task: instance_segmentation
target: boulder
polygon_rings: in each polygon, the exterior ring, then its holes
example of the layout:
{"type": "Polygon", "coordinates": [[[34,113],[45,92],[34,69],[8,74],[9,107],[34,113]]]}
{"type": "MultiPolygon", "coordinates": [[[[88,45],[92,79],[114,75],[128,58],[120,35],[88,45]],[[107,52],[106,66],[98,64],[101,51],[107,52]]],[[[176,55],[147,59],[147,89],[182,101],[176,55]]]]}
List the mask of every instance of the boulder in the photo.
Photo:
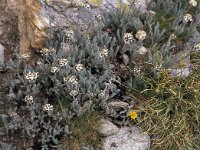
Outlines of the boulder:
{"type": "MultiPolygon", "coordinates": [[[[71,0],[19,0],[15,1],[13,2],[17,2],[18,8],[19,25],[20,43],[20,54],[26,53],[30,53],[32,48],[43,48],[45,40],[48,36],[47,31],[50,27],[59,28],[65,26],[69,26],[72,28],[77,28],[77,21],[84,29],[84,25],[87,26],[94,27],[90,24],[95,20],[95,15],[100,14],[106,9],[110,7],[110,3],[114,6],[118,6],[119,0],[89,0],[88,1],[84,0],[75,0],[77,1],[71,0]]],[[[140,5],[142,11],[146,10],[146,4],[145,0],[142,0],[140,5]]],[[[130,5],[130,1],[124,0],[120,0],[127,5],[130,5]]],[[[14,0],[8,0],[9,4],[16,4],[11,2],[14,0]]],[[[14,5],[10,7],[15,7],[14,5]]]]}
{"type": "Polygon", "coordinates": [[[146,134],[141,132],[141,130],[137,127],[133,126],[131,127],[124,127],[120,129],[118,133],[111,136],[106,137],[103,142],[103,145],[102,150],[150,150],[150,137],[146,134]]]}

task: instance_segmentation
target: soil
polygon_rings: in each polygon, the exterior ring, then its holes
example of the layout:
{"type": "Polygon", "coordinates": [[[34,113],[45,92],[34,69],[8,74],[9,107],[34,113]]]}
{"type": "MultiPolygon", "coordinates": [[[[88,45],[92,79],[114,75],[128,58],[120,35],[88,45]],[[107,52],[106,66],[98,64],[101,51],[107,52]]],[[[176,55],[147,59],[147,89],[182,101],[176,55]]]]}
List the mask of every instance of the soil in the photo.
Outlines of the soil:
{"type": "MultiPolygon", "coordinates": [[[[4,55],[5,53],[5,62],[9,62],[8,61],[14,52],[18,50],[19,45],[18,26],[18,21],[17,16],[13,11],[9,9],[7,5],[6,0],[1,0],[0,5],[0,44],[4,46],[5,48],[4,55]]],[[[13,149],[19,150],[28,149],[30,150],[29,145],[31,145],[29,139],[29,141],[24,139],[26,138],[21,138],[19,134],[15,133],[14,134],[4,135],[0,135],[1,136],[0,141],[0,149],[4,150],[8,149],[9,150],[15,150],[13,149]],[[12,145],[8,148],[2,146],[7,145],[6,144],[12,145]]],[[[10,102],[7,101],[6,97],[8,90],[8,89],[3,88],[4,81],[9,73],[7,72],[2,71],[1,73],[0,71],[0,129],[4,127],[2,121],[1,116],[4,114],[8,114],[8,109],[12,110],[16,106],[10,102]]]]}

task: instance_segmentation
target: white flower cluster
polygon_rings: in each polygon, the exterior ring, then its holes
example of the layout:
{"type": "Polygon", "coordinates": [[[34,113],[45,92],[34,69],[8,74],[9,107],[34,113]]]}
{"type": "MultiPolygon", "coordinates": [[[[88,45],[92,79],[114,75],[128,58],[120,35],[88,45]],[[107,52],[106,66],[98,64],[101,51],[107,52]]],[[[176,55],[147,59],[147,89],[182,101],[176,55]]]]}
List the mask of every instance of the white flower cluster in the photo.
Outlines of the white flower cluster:
{"type": "Polygon", "coordinates": [[[70,83],[75,84],[79,83],[77,81],[77,78],[74,76],[69,76],[71,77],[64,77],[64,79],[63,79],[65,83],[70,83]]]}
{"type": "Polygon", "coordinates": [[[187,23],[187,22],[191,21],[189,22],[193,21],[193,18],[191,14],[188,13],[183,16],[183,21],[187,23]]]}
{"type": "Polygon", "coordinates": [[[100,16],[102,15],[95,15],[95,19],[97,22],[101,22],[102,17],[100,16]]]}
{"type": "Polygon", "coordinates": [[[94,93],[90,91],[87,93],[88,98],[89,97],[90,98],[94,97],[94,93]]]}
{"type": "Polygon", "coordinates": [[[21,57],[22,59],[26,60],[31,57],[27,54],[22,54],[21,57]]]}
{"type": "Polygon", "coordinates": [[[156,65],[155,69],[157,70],[155,71],[161,72],[162,70],[162,65],[156,65]]]}
{"type": "Polygon", "coordinates": [[[156,12],[151,10],[148,12],[153,16],[157,15],[156,14],[156,12]]]}
{"type": "Polygon", "coordinates": [[[197,1],[195,0],[189,0],[189,2],[188,3],[194,7],[198,6],[197,5],[197,1]]]}
{"type": "Polygon", "coordinates": [[[137,5],[141,4],[141,0],[134,0],[133,3],[133,4],[137,5]]]}
{"type": "Polygon", "coordinates": [[[65,30],[66,39],[68,43],[71,43],[73,41],[74,37],[74,32],[71,30],[67,30],[66,32],[65,30]]]}
{"type": "Polygon", "coordinates": [[[44,111],[53,111],[53,105],[47,104],[45,104],[43,108],[44,111]]]}
{"type": "Polygon", "coordinates": [[[44,48],[40,50],[40,54],[41,52],[43,56],[47,56],[57,51],[53,48],[47,49],[49,48],[44,48]]]}
{"type": "Polygon", "coordinates": [[[83,70],[84,68],[83,64],[77,64],[76,66],[76,70],[79,71],[83,70]]]}
{"type": "Polygon", "coordinates": [[[69,95],[74,97],[75,96],[79,93],[77,92],[79,91],[74,90],[70,91],[69,95]]]}
{"type": "Polygon", "coordinates": [[[141,67],[139,66],[135,66],[133,72],[134,70],[134,74],[139,75],[141,71],[141,67]]]}
{"type": "Polygon", "coordinates": [[[177,36],[173,33],[169,35],[171,36],[169,38],[172,40],[177,38],[177,36]]]}
{"type": "Polygon", "coordinates": [[[29,103],[33,103],[34,101],[33,100],[33,96],[29,95],[28,94],[25,98],[25,102],[29,103]]]}
{"type": "Polygon", "coordinates": [[[82,2],[77,2],[75,3],[77,7],[83,7],[89,9],[90,9],[90,5],[89,4],[85,4],[82,2]]]}
{"type": "Polygon", "coordinates": [[[101,91],[98,96],[100,100],[101,99],[102,100],[106,99],[106,95],[105,91],[101,91]]]}
{"type": "Polygon", "coordinates": [[[53,73],[55,73],[60,70],[56,67],[51,67],[51,72],[53,73]]]}
{"type": "Polygon", "coordinates": [[[67,66],[68,62],[68,60],[66,59],[58,59],[58,62],[61,67],[67,66]]]}
{"type": "Polygon", "coordinates": [[[67,30],[66,32],[65,30],[65,35],[70,38],[73,38],[74,37],[74,33],[73,30],[67,30]]]}
{"type": "Polygon", "coordinates": [[[28,80],[32,81],[37,79],[39,77],[38,72],[30,72],[29,70],[29,72],[25,74],[25,78],[28,80]]]}
{"type": "Polygon", "coordinates": [[[200,51],[200,43],[199,43],[195,45],[194,48],[195,51],[200,51]]]}
{"type": "Polygon", "coordinates": [[[108,49],[107,48],[103,48],[100,52],[100,57],[108,56],[108,49]]]}
{"type": "Polygon", "coordinates": [[[130,33],[125,33],[123,38],[124,42],[124,43],[129,44],[133,42],[134,40],[134,38],[132,34],[130,33]]]}
{"type": "Polygon", "coordinates": [[[146,33],[145,31],[141,30],[140,30],[136,33],[135,37],[140,40],[144,40],[145,39],[147,34],[146,33]]]}

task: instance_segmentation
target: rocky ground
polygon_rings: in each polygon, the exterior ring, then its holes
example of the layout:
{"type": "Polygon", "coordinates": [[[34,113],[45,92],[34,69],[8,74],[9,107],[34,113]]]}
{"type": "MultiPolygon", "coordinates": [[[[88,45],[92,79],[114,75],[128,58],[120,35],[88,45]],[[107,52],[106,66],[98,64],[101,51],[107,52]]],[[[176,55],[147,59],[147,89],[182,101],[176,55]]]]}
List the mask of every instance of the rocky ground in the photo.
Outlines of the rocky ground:
{"type": "MultiPolygon", "coordinates": [[[[18,48],[19,43],[17,15],[11,10],[9,9],[7,5],[6,0],[1,0],[0,3],[0,56],[1,54],[0,59],[2,60],[4,59],[6,63],[12,55],[18,48]]],[[[24,140],[18,137],[20,136],[16,134],[11,136],[2,135],[1,130],[0,132],[0,137],[1,135],[0,142],[0,150],[5,150],[10,149],[8,150],[18,149],[22,150],[25,149],[23,148],[28,149],[23,146],[25,141],[22,141],[24,140]],[[11,143],[13,144],[9,146],[10,142],[11,143]]],[[[0,117],[1,115],[6,113],[8,109],[13,109],[12,104],[6,102],[5,95],[6,90],[1,87],[4,83],[4,79],[5,79],[8,73],[4,72],[5,71],[0,70],[0,117]]],[[[0,120],[0,127],[4,126],[3,125],[1,119],[0,120]]]]}

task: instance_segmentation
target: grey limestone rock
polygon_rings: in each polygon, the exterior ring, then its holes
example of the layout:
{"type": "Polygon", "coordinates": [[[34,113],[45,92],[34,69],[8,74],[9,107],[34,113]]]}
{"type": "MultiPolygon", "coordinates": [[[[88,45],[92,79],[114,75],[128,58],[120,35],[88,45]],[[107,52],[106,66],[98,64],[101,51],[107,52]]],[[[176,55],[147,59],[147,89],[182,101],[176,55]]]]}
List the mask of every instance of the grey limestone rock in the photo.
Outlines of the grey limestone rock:
{"type": "Polygon", "coordinates": [[[150,137],[146,134],[142,132],[141,131],[138,127],[133,126],[131,127],[124,127],[120,129],[118,133],[111,136],[105,138],[104,141],[102,149],[105,150],[150,150],[150,137]]]}

